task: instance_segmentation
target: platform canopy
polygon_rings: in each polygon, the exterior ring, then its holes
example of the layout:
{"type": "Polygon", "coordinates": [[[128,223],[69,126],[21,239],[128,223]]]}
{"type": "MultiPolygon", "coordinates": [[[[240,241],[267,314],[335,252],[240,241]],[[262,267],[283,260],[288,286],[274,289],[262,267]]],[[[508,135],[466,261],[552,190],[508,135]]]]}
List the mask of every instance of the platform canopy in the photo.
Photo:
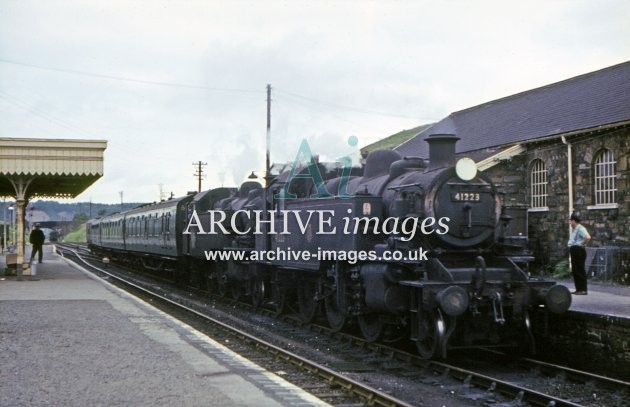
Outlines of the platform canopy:
{"type": "Polygon", "coordinates": [[[107,145],[107,141],[101,140],[88,140],[5,138],[0,138],[0,196],[20,198],[19,193],[23,193],[22,199],[29,200],[36,197],[41,198],[72,198],[78,195],[103,175],[103,155],[107,145]]]}
{"type": "Polygon", "coordinates": [[[14,197],[16,201],[17,257],[17,275],[23,274],[25,242],[24,208],[27,202],[33,198],[72,198],[77,196],[103,175],[103,155],[108,143],[103,140],[82,140],[23,138],[0,138],[0,197],[14,197]]]}

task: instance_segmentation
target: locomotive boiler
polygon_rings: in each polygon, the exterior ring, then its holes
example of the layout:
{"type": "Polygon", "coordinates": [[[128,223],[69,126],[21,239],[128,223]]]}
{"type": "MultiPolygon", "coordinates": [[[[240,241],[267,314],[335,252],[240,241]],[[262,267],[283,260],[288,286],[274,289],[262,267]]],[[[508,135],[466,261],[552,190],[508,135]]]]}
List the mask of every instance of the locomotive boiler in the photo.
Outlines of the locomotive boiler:
{"type": "MultiPolygon", "coordinates": [[[[531,351],[535,349],[531,316],[544,312],[563,313],[570,307],[571,296],[567,288],[550,281],[529,276],[525,265],[533,259],[525,247],[506,244],[503,233],[510,220],[503,209],[499,187],[477,171],[475,162],[465,157],[456,161],[455,146],[458,139],[455,135],[429,135],[429,160],[402,156],[391,150],[374,151],[368,156],[362,176],[337,175],[314,163],[281,175],[266,189],[255,183],[246,183],[238,191],[221,188],[180,199],[173,211],[178,253],[168,252],[168,259],[177,261],[177,275],[204,288],[218,287],[220,293],[240,297],[249,296],[255,305],[273,307],[279,314],[293,308],[304,322],[310,322],[322,314],[334,331],[356,323],[367,340],[391,339],[404,335],[415,343],[420,355],[425,358],[446,357],[448,349],[481,345],[509,346],[519,343],[531,351]]],[[[119,214],[91,223],[90,243],[94,249],[126,253],[137,250],[141,229],[132,236],[123,227],[130,215],[119,214]],[[123,225],[117,241],[96,238],[99,229],[119,220],[123,225]]],[[[138,218],[143,210],[133,210],[133,217],[138,218]]]]}

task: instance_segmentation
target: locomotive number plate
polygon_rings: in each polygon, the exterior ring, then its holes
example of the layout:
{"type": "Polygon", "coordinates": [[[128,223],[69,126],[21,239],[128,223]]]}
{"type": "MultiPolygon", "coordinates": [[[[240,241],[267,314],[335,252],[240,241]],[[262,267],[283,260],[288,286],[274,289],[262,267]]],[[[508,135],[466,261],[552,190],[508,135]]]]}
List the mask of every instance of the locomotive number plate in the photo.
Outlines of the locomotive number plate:
{"type": "Polygon", "coordinates": [[[472,192],[458,192],[456,193],[452,193],[452,201],[461,202],[480,202],[481,198],[480,193],[472,192]]]}

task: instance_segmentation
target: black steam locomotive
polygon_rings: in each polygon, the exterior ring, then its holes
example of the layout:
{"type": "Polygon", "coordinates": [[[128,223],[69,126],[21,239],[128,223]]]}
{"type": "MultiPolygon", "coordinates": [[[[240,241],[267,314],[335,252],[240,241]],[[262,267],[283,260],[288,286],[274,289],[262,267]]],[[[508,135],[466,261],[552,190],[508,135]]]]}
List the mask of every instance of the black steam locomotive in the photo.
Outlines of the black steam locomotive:
{"type": "Polygon", "coordinates": [[[429,136],[429,162],[416,158],[403,158],[391,150],[375,151],[368,156],[362,176],[332,173],[315,163],[279,175],[267,190],[256,182],[245,182],[239,189],[219,188],[89,221],[88,242],[92,250],[107,254],[110,258],[171,275],[174,279],[239,298],[248,296],[256,306],[271,306],[278,314],[292,309],[307,323],[323,312],[334,331],[356,322],[365,338],[371,341],[405,335],[416,343],[419,354],[425,358],[445,357],[447,349],[480,345],[512,345],[519,342],[534,351],[531,315],[535,311],[562,313],[570,307],[571,295],[566,287],[528,276],[526,264],[533,259],[524,247],[503,236],[511,217],[505,214],[498,187],[478,172],[474,162],[466,157],[455,162],[455,144],[458,138],[452,135],[429,136]]]}

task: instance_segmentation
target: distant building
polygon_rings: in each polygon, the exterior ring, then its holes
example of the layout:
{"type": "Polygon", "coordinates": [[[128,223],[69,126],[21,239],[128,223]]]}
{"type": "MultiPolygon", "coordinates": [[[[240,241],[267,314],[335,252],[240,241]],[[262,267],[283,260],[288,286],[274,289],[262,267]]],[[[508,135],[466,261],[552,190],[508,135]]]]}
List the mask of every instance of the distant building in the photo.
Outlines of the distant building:
{"type": "Polygon", "coordinates": [[[451,133],[461,138],[457,146],[457,154],[475,159],[479,168],[505,188],[505,204],[510,207],[527,209],[530,243],[539,264],[551,266],[566,258],[566,242],[568,238],[570,211],[578,212],[593,238],[587,261],[593,273],[602,273],[600,277],[625,282],[630,282],[630,61],[456,112],[394,149],[404,155],[428,158],[427,144],[424,140],[428,134],[451,133]]]}

